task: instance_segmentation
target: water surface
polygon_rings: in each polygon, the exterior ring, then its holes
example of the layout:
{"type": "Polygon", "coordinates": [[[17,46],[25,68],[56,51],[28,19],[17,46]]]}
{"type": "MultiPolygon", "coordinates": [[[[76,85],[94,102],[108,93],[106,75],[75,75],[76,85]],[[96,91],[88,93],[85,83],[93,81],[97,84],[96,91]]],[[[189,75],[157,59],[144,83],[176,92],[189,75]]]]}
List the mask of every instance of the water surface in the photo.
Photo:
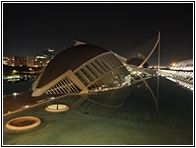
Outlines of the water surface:
{"type": "MultiPolygon", "coordinates": [[[[134,86],[127,89],[130,91],[129,95],[125,100],[124,98],[125,93],[121,94],[122,100],[111,100],[111,95],[107,100],[91,97],[80,97],[70,100],[68,103],[72,104],[70,108],[67,112],[59,113],[50,113],[45,111],[46,104],[42,106],[12,115],[3,118],[3,144],[6,145],[193,145],[193,94],[190,92],[178,86],[175,83],[160,77],[159,95],[159,99],[155,102],[151,94],[144,84],[134,86]],[[35,116],[40,118],[42,122],[38,127],[24,131],[12,131],[5,128],[5,124],[11,119],[25,115],[35,116]],[[156,111],[156,102],[158,105],[158,111],[156,111]]],[[[148,83],[156,97],[157,85],[157,78],[155,77],[148,80],[148,83]]],[[[66,97],[64,101],[69,100],[66,97]]]]}

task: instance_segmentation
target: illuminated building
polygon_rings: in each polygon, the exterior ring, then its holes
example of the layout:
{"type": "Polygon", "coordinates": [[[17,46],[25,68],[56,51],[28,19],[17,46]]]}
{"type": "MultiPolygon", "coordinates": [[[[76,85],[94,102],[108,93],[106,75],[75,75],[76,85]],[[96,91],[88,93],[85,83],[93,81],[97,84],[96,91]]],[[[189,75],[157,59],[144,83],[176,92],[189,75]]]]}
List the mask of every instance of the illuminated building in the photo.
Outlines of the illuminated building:
{"type": "Polygon", "coordinates": [[[34,67],[34,63],[35,57],[27,57],[27,66],[30,67],[34,67]]]}
{"type": "Polygon", "coordinates": [[[34,62],[34,67],[46,67],[47,63],[48,60],[43,56],[36,56],[34,62]]]}
{"type": "Polygon", "coordinates": [[[27,60],[27,66],[32,67],[46,67],[47,63],[48,65],[48,60],[43,56],[37,56],[33,57],[28,57],[27,60]]]}
{"type": "Polygon", "coordinates": [[[5,65],[9,65],[10,59],[9,57],[3,57],[3,64],[5,65]]]}
{"type": "Polygon", "coordinates": [[[52,60],[54,57],[54,49],[48,48],[48,50],[45,50],[43,54],[43,57],[44,55],[47,60],[52,60]]]}
{"type": "Polygon", "coordinates": [[[185,88],[191,91],[193,91],[193,74],[194,76],[193,67],[193,59],[187,59],[189,60],[184,60],[179,62],[175,64],[176,65],[169,68],[171,69],[167,70],[163,70],[159,71],[160,75],[163,76],[168,79],[185,88]]]}
{"type": "Polygon", "coordinates": [[[6,56],[4,57],[3,58],[3,64],[7,65],[8,66],[14,66],[12,67],[19,66],[26,66],[27,64],[27,58],[26,57],[18,56],[6,56]]]}
{"type": "Polygon", "coordinates": [[[80,45],[74,46],[63,51],[59,54],[53,58],[53,59],[47,66],[42,74],[37,79],[32,86],[33,91],[32,96],[39,96],[43,94],[82,94],[100,92],[112,90],[122,88],[131,85],[129,77],[130,77],[129,72],[123,63],[116,57],[114,53],[101,47],[93,45],[87,44],[80,45]]]}

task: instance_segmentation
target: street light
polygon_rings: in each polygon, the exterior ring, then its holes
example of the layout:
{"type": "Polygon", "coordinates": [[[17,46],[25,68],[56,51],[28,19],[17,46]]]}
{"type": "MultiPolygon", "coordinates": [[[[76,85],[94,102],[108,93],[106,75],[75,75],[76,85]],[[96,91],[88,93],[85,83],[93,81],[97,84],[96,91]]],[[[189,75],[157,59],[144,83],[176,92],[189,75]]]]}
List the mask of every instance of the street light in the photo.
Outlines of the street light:
{"type": "Polygon", "coordinates": [[[18,71],[14,70],[13,69],[12,74],[14,74],[18,71]]]}
{"type": "Polygon", "coordinates": [[[176,63],[172,63],[172,67],[175,67],[176,65],[176,63]]]}

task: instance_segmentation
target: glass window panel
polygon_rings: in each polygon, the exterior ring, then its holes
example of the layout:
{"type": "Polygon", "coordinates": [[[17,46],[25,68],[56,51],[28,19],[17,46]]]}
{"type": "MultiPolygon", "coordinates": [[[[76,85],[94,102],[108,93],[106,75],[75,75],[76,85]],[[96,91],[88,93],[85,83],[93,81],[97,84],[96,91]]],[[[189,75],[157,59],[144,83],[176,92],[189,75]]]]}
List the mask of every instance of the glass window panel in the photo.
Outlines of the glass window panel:
{"type": "Polygon", "coordinates": [[[99,66],[104,72],[105,73],[108,71],[107,68],[106,69],[102,63],[101,65],[101,62],[97,60],[95,60],[95,62],[98,66],[99,64],[99,66]]]}
{"type": "Polygon", "coordinates": [[[88,64],[88,66],[95,72],[98,77],[101,76],[101,75],[97,69],[91,64],[93,63],[88,64]]]}
{"type": "Polygon", "coordinates": [[[106,58],[108,62],[111,66],[113,69],[115,66],[115,65],[109,57],[109,55],[105,55],[105,59],[106,58]]]}
{"type": "Polygon", "coordinates": [[[114,56],[110,54],[111,55],[108,55],[109,60],[110,58],[111,63],[113,63],[114,67],[118,67],[116,66],[118,65],[114,59],[116,58],[114,56]]]}
{"type": "Polygon", "coordinates": [[[105,73],[99,65],[94,61],[91,63],[94,68],[101,74],[99,75],[103,75],[105,73]]]}
{"type": "Polygon", "coordinates": [[[113,68],[108,59],[106,59],[105,55],[103,58],[104,63],[107,65],[110,70],[113,69],[113,68]]]}
{"type": "Polygon", "coordinates": [[[94,75],[92,70],[87,68],[88,64],[87,66],[82,69],[84,69],[87,74],[88,72],[88,74],[93,80],[93,82],[96,78],[95,75],[94,75]]]}
{"type": "Polygon", "coordinates": [[[89,84],[87,80],[83,77],[82,77],[80,73],[76,72],[75,74],[86,87],[88,84],[89,84]]]}
{"type": "Polygon", "coordinates": [[[86,78],[90,80],[91,83],[93,80],[94,80],[92,76],[91,76],[83,69],[81,69],[81,71],[86,77],[86,78]]]}
{"type": "Polygon", "coordinates": [[[93,69],[88,65],[86,67],[89,71],[90,72],[91,72],[94,77],[96,78],[100,77],[99,76],[95,70],[93,69]]]}

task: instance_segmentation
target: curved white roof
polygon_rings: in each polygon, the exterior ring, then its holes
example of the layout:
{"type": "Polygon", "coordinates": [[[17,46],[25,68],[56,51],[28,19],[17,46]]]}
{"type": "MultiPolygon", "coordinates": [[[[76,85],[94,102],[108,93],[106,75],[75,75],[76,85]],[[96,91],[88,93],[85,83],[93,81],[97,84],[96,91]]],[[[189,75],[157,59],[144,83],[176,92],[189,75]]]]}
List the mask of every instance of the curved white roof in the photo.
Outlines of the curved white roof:
{"type": "Polygon", "coordinates": [[[184,60],[177,63],[175,67],[177,68],[184,67],[182,68],[187,67],[193,67],[193,59],[187,59],[189,60],[184,60]]]}

